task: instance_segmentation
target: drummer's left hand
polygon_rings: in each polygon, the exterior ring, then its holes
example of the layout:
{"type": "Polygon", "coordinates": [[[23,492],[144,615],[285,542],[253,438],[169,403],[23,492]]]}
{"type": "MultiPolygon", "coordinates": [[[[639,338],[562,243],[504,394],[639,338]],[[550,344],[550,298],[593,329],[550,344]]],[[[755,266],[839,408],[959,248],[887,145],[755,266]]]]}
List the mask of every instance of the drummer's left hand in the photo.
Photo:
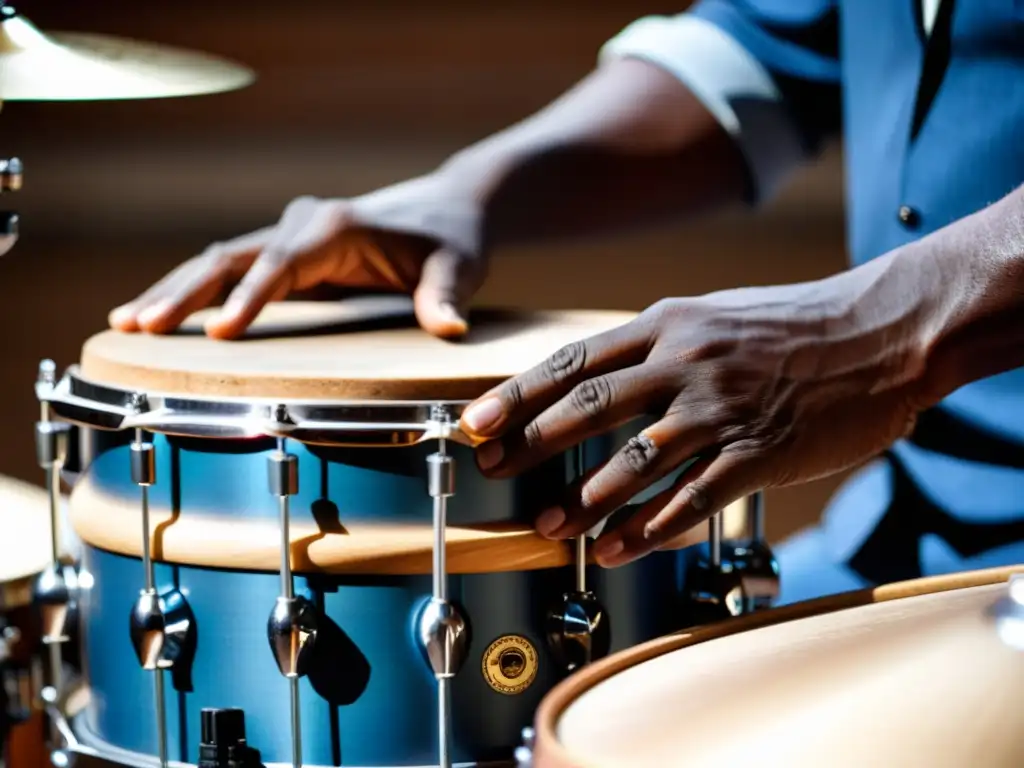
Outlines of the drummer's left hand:
{"type": "Polygon", "coordinates": [[[672,487],[643,504],[631,519],[600,537],[593,552],[602,566],[620,565],[650,552],[739,499],[761,489],[807,481],[843,470],[873,456],[910,431],[919,412],[931,404],[922,381],[930,308],[914,298],[915,292],[879,273],[887,265],[873,263],[825,280],[799,285],[731,290],[699,297],[662,300],[622,327],[565,347],[543,363],[486,394],[466,408],[461,426],[466,433],[487,441],[476,452],[479,468],[491,478],[515,475],[581,442],[647,414],[657,417],[610,460],[567,488],[562,506],[542,511],[535,524],[541,535],[560,539],[582,534],[646,488],[692,458],[700,457],[672,487]]]}

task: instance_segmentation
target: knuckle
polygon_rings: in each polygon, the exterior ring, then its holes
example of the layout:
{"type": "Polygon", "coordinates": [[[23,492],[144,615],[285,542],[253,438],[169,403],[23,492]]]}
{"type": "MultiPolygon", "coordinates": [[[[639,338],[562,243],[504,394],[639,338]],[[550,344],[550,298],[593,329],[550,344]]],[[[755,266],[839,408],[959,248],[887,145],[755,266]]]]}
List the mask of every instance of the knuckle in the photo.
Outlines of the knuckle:
{"type": "Polygon", "coordinates": [[[612,387],[607,377],[602,376],[584,381],[573,389],[570,394],[570,402],[578,412],[593,417],[598,415],[610,408],[613,398],[612,387]]]}
{"type": "Polygon", "coordinates": [[[564,346],[548,358],[545,362],[543,368],[548,378],[555,382],[561,382],[578,373],[585,365],[587,353],[585,342],[577,341],[564,346]]]}
{"type": "Polygon", "coordinates": [[[536,421],[531,421],[524,427],[522,440],[524,448],[531,449],[538,447],[543,441],[543,433],[540,427],[536,421]]]}
{"type": "Polygon", "coordinates": [[[509,380],[501,390],[500,395],[506,410],[514,412],[524,405],[525,394],[521,380],[517,377],[509,380]]]}
{"type": "Polygon", "coordinates": [[[688,505],[696,512],[706,514],[713,512],[715,500],[713,490],[707,482],[701,478],[697,478],[688,483],[686,487],[688,505]]]}
{"type": "Polygon", "coordinates": [[[631,438],[617,455],[617,461],[619,468],[633,475],[640,476],[646,475],[654,469],[659,453],[658,449],[653,440],[647,436],[641,434],[631,438]]]}

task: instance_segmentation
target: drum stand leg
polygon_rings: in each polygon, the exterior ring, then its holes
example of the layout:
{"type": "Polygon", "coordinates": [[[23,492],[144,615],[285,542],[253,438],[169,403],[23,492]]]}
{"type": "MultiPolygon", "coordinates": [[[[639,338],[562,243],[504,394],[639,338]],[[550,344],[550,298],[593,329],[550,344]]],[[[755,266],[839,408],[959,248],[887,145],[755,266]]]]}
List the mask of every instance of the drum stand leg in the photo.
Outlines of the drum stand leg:
{"type": "Polygon", "coordinates": [[[421,611],[417,624],[417,636],[426,660],[437,680],[438,756],[440,768],[450,768],[451,681],[458,673],[464,661],[468,647],[468,625],[458,606],[449,599],[446,552],[447,502],[455,493],[454,459],[447,454],[446,438],[450,423],[450,415],[446,407],[438,406],[433,409],[432,417],[439,428],[438,450],[427,457],[428,491],[433,501],[433,585],[432,596],[421,611]]]}
{"type": "MultiPolygon", "coordinates": [[[[55,364],[50,360],[44,360],[40,365],[36,388],[40,401],[40,420],[36,423],[35,434],[38,465],[45,470],[51,528],[51,564],[35,581],[33,599],[40,612],[42,643],[47,646],[49,687],[58,695],[63,687],[62,674],[62,645],[69,639],[68,632],[76,601],[77,573],[74,567],[61,562],[60,472],[67,457],[69,424],[53,421],[46,397],[55,385],[55,364]]],[[[59,733],[54,729],[51,736],[55,744],[59,741],[59,733]]]]}
{"type": "Polygon", "coordinates": [[[292,740],[291,766],[298,768],[302,765],[301,717],[299,681],[306,674],[317,631],[316,617],[312,604],[302,596],[295,597],[291,565],[290,532],[290,497],[298,492],[298,463],[296,455],[286,452],[284,439],[279,439],[277,450],[268,457],[268,478],[270,492],[278,498],[279,504],[281,536],[281,592],[269,617],[267,628],[269,642],[280,672],[289,682],[290,713],[292,740]]]}
{"type": "MultiPolygon", "coordinates": [[[[548,615],[547,630],[549,645],[565,671],[570,673],[606,655],[610,648],[610,622],[606,610],[594,593],[587,588],[587,539],[590,532],[578,535],[575,540],[575,590],[564,594],[560,602],[548,615]]],[[[576,477],[582,480],[586,471],[585,444],[580,444],[574,451],[576,477]]]]}

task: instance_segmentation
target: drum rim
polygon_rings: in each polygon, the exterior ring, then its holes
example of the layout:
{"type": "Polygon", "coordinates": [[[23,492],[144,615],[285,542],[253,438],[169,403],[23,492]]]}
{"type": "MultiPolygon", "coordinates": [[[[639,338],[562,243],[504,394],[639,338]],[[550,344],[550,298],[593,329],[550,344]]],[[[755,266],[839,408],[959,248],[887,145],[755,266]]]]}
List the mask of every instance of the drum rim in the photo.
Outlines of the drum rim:
{"type": "Polygon", "coordinates": [[[557,684],[541,701],[534,720],[533,752],[536,760],[543,760],[543,768],[599,768],[572,755],[557,738],[557,725],[567,709],[584,694],[615,675],[676,650],[747,631],[867,605],[974,587],[993,585],[1008,581],[1011,575],[1024,572],[1023,564],[907,580],[833,595],[779,607],[671,634],[619,652],[595,663],[557,684]]]}
{"type": "Polygon", "coordinates": [[[73,424],[108,431],[135,429],[178,437],[240,439],[263,437],[285,438],[312,445],[365,447],[379,446],[394,447],[412,445],[434,439],[445,439],[471,446],[479,443],[458,428],[458,421],[469,400],[361,400],[349,399],[315,400],[279,398],[213,397],[195,394],[136,390],[86,379],[77,365],[71,365],[56,382],[41,381],[35,385],[38,401],[48,405],[55,417],[73,424]]]}

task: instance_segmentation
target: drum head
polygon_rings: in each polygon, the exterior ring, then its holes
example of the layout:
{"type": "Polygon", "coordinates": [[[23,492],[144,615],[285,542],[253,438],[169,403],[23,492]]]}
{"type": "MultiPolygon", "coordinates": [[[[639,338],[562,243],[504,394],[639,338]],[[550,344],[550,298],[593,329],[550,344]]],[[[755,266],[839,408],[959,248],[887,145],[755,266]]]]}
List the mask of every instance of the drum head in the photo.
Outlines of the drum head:
{"type": "Polygon", "coordinates": [[[88,340],[82,353],[81,377],[106,386],[165,393],[186,393],[199,396],[297,399],[302,400],[471,400],[506,379],[527,370],[564,345],[619,326],[635,317],[634,313],[609,311],[540,311],[482,310],[474,313],[468,338],[455,342],[436,339],[416,327],[407,297],[369,297],[338,302],[284,302],[268,305],[242,340],[213,341],[202,334],[202,324],[211,311],[198,312],[175,334],[160,336],[105,331],[88,340]]]}
{"type": "MultiPolygon", "coordinates": [[[[721,636],[623,667],[572,697],[560,715],[553,715],[555,751],[538,745],[541,768],[574,768],[756,765],[763,766],[921,766],[1024,766],[1024,653],[1002,642],[990,610],[1007,592],[1004,573],[1002,583],[933,592],[825,613],[745,631],[721,627],[721,636]]],[[[828,601],[815,601],[818,611],[827,609],[828,601]]]]}
{"type": "Polygon", "coordinates": [[[0,476],[0,585],[13,583],[35,575],[44,570],[51,562],[51,527],[49,513],[48,495],[42,488],[8,477],[0,476]]]}

